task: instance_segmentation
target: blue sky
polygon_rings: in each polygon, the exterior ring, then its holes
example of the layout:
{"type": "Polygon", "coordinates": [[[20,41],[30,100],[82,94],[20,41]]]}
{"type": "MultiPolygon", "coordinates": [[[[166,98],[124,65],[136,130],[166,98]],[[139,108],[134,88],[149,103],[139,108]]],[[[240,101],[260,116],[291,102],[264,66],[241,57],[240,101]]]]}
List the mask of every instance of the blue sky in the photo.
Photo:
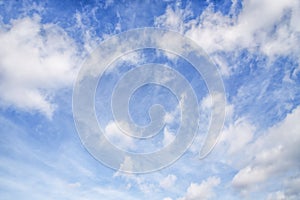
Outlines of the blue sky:
{"type": "MultiPolygon", "coordinates": [[[[300,199],[300,158],[299,154],[300,136],[300,46],[300,2],[296,0],[273,1],[269,0],[177,1],[62,1],[18,1],[0,0],[0,199],[46,199],[146,199],[169,200],[227,199],[300,199]],[[205,80],[186,60],[179,56],[155,49],[143,49],[129,53],[116,60],[99,80],[95,95],[95,108],[98,120],[109,141],[124,151],[143,153],[152,152],[173,142],[180,125],[179,99],[167,88],[156,85],[146,85],[135,91],[129,102],[129,110],[133,121],[139,125],[147,125],[151,120],[147,112],[152,105],[161,104],[165,109],[165,125],[154,139],[137,141],[127,136],[122,135],[110,109],[112,91],[122,77],[137,66],[149,63],[158,63],[166,65],[179,72],[189,83],[196,94],[200,117],[199,130],[193,144],[175,163],[157,171],[143,174],[125,173],[121,169],[111,169],[95,159],[81,142],[74,123],[72,105],[73,87],[80,69],[101,43],[115,35],[133,28],[155,27],[175,31],[190,39],[202,48],[217,67],[224,84],[226,103],[226,116],[217,145],[208,156],[200,160],[199,155],[208,128],[213,107],[205,80]]],[[[161,45],[176,43],[170,38],[160,38],[161,45]]],[[[169,76],[159,75],[161,81],[169,76]]],[[[211,94],[217,101],[220,96],[211,94]]]]}

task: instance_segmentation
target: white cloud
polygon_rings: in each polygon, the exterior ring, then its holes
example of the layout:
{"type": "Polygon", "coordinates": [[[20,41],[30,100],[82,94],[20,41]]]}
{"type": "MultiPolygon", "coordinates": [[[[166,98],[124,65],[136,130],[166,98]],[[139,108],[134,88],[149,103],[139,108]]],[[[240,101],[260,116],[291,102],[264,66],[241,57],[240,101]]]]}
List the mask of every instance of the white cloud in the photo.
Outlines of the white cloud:
{"type": "Polygon", "coordinates": [[[175,117],[175,114],[167,112],[166,113],[164,117],[165,124],[166,123],[172,123],[175,117]]]}
{"type": "Polygon", "coordinates": [[[172,132],[166,127],[165,126],[164,130],[163,134],[164,132],[163,142],[163,146],[166,146],[172,143],[175,138],[175,134],[172,132]]]}
{"type": "MultiPolygon", "coordinates": [[[[149,176],[138,174],[124,173],[120,171],[117,171],[113,176],[114,178],[121,177],[123,182],[125,180],[127,183],[127,188],[130,189],[134,187],[136,187],[142,192],[146,194],[152,193],[156,193],[158,190],[157,184],[155,184],[154,185],[153,180],[157,177],[152,174],[147,175],[149,176]]],[[[126,161],[125,159],[124,164],[126,161]]],[[[122,166],[121,167],[122,169],[122,166]]]]}
{"type": "MultiPolygon", "coordinates": [[[[299,56],[300,52],[299,44],[300,40],[299,31],[300,27],[296,19],[299,19],[300,13],[300,2],[296,0],[279,1],[263,0],[247,0],[243,2],[243,8],[236,14],[236,1],[234,1],[230,11],[230,15],[225,15],[220,12],[215,12],[213,5],[208,6],[200,15],[191,20],[184,17],[183,13],[188,11],[183,9],[182,10],[167,8],[165,14],[156,19],[157,26],[170,28],[182,32],[187,36],[191,38],[209,53],[221,70],[222,75],[228,76],[232,73],[232,69],[237,66],[230,66],[226,57],[227,53],[237,55],[233,58],[238,62],[240,51],[246,49],[251,53],[257,54],[261,56],[266,56],[270,62],[281,56],[287,56],[300,64],[299,56]],[[175,12],[178,17],[173,17],[175,12]],[[175,20],[177,24],[172,23],[175,20]]],[[[260,190],[268,190],[269,188],[261,187],[260,183],[266,185],[276,178],[276,182],[284,182],[288,175],[299,172],[299,154],[297,148],[300,144],[299,129],[296,125],[300,118],[299,113],[300,108],[296,108],[292,113],[288,115],[284,121],[271,128],[261,136],[256,135],[259,129],[247,121],[247,119],[239,118],[225,129],[219,146],[225,147],[225,152],[221,158],[226,164],[239,171],[232,181],[232,186],[243,192],[248,191],[254,188],[260,190]]],[[[277,193],[278,199],[282,197],[287,198],[292,197],[287,192],[292,187],[285,184],[285,190],[277,193]]],[[[211,99],[207,98],[202,103],[202,108],[207,109],[211,109],[211,99]]],[[[294,70],[294,74],[299,72],[299,70],[294,70]]],[[[221,149],[218,146],[216,151],[221,149]]],[[[298,195],[293,192],[293,196],[298,195]]],[[[264,86],[261,91],[264,92],[264,86]]]]}
{"type": "Polygon", "coordinates": [[[133,162],[131,158],[132,157],[127,156],[126,155],[122,164],[120,164],[120,170],[123,171],[132,171],[133,169],[133,162]]]}
{"type": "Polygon", "coordinates": [[[285,195],[282,191],[276,191],[278,192],[271,193],[267,196],[267,200],[283,200],[287,199],[285,195]]]}
{"type": "MultiPolygon", "coordinates": [[[[212,116],[213,109],[219,109],[221,110],[220,105],[222,101],[223,96],[219,93],[211,93],[204,97],[201,101],[199,105],[200,114],[199,127],[200,132],[206,133],[204,134],[197,134],[195,138],[193,143],[189,149],[189,151],[195,154],[199,154],[199,153],[203,147],[203,145],[207,136],[208,127],[207,126],[211,124],[212,119],[211,114],[212,116]]],[[[225,107],[225,114],[226,112],[224,124],[225,123],[232,120],[231,119],[234,111],[234,107],[231,103],[229,105],[227,101],[225,107]]],[[[223,137],[224,131],[222,127],[220,134],[212,139],[216,139],[210,144],[215,144],[216,146],[215,145],[216,150],[211,150],[214,152],[218,152],[220,144],[219,143],[223,142],[224,138],[223,137]]],[[[224,112],[223,108],[220,112],[224,112]]],[[[219,112],[218,111],[216,111],[217,114],[219,112]]]]}
{"type": "Polygon", "coordinates": [[[287,178],[283,183],[283,187],[279,191],[273,192],[267,195],[267,200],[298,200],[300,196],[300,176],[296,177],[287,178]]]}
{"type": "Polygon", "coordinates": [[[300,14],[300,2],[296,0],[278,1],[265,0],[261,1],[257,0],[247,0],[243,2],[243,9],[237,14],[235,13],[236,7],[236,3],[232,4],[230,15],[224,15],[220,12],[215,12],[212,4],[207,7],[201,14],[194,19],[188,20],[186,16],[190,15],[191,10],[188,6],[184,9],[174,9],[167,7],[166,11],[163,15],[156,18],[156,25],[160,27],[170,28],[182,32],[195,41],[211,55],[214,60],[216,56],[217,65],[220,65],[222,73],[227,76],[230,72],[230,66],[227,66],[226,62],[219,57],[215,52],[221,51],[226,52],[237,51],[245,48],[253,52],[258,48],[260,52],[268,56],[271,60],[278,56],[292,56],[300,62],[298,56],[300,53],[300,49],[298,44],[300,40],[299,33],[300,26],[296,19],[298,19],[300,14]]]}
{"type": "Polygon", "coordinates": [[[189,7],[186,9],[185,10],[177,8],[173,9],[169,6],[166,9],[165,14],[160,16],[155,19],[155,25],[159,27],[174,29],[181,32],[184,31],[184,25],[185,27],[184,20],[184,19],[191,15],[192,13],[189,7]]]}
{"type": "Polygon", "coordinates": [[[166,189],[170,189],[175,183],[177,179],[177,177],[173,174],[169,174],[169,175],[160,181],[160,183],[159,183],[162,188],[166,189]]]}
{"type": "Polygon", "coordinates": [[[56,91],[64,87],[71,85],[76,72],[76,47],[73,41],[61,28],[54,24],[41,24],[39,16],[35,16],[31,18],[27,17],[11,21],[11,24],[5,28],[1,28],[0,35],[0,74],[1,106],[11,106],[28,111],[37,111],[45,115],[51,119],[55,106],[51,101],[52,94],[56,91]]]}
{"type": "MultiPolygon", "coordinates": [[[[300,163],[299,155],[300,135],[299,136],[300,129],[297,125],[300,119],[300,106],[292,111],[283,121],[270,128],[266,133],[259,137],[255,142],[244,147],[244,155],[250,156],[251,161],[242,167],[232,180],[232,185],[244,192],[250,191],[253,189],[259,189],[257,187],[259,183],[263,183],[266,185],[270,179],[277,177],[277,182],[284,182],[285,180],[281,178],[282,176],[286,178],[289,174],[298,172],[299,168],[297,167],[300,163]]],[[[286,191],[293,185],[287,186],[286,191]]]]}
{"type": "Polygon", "coordinates": [[[221,75],[223,75],[225,77],[229,76],[231,72],[230,69],[231,71],[231,69],[228,63],[225,58],[224,58],[221,56],[217,54],[216,55],[212,55],[212,56],[214,60],[213,60],[216,65],[217,67],[218,65],[221,75]]]}
{"type": "Polygon", "coordinates": [[[113,121],[109,122],[105,128],[105,132],[104,134],[111,143],[116,146],[122,149],[127,150],[134,150],[136,147],[134,143],[134,139],[131,137],[122,132],[115,122],[111,122],[113,121]]]}
{"type": "Polygon", "coordinates": [[[208,110],[213,110],[217,113],[225,112],[223,106],[225,106],[225,110],[226,112],[229,116],[231,115],[233,111],[232,109],[233,109],[232,105],[227,104],[225,105],[224,105],[224,101],[225,97],[223,96],[226,95],[219,92],[210,92],[210,94],[203,98],[203,99],[201,102],[201,109],[203,110],[210,109],[208,110]]]}
{"type": "Polygon", "coordinates": [[[300,178],[299,176],[297,177],[293,177],[286,179],[283,183],[283,187],[278,191],[269,193],[267,196],[267,200],[287,200],[285,199],[291,200],[295,200],[299,199],[300,195],[300,178]]]}
{"type": "Polygon", "coordinates": [[[300,195],[300,175],[299,175],[295,177],[287,178],[284,182],[285,193],[288,197],[296,199],[299,199],[300,195]]]}
{"type": "Polygon", "coordinates": [[[187,192],[185,196],[178,199],[179,200],[197,200],[201,199],[205,200],[207,199],[211,199],[215,196],[214,192],[214,188],[220,184],[220,178],[214,177],[209,177],[208,179],[201,182],[201,184],[193,183],[191,183],[191,184],[187,190],[187,192]]]}
{"type": "Polygon", "coordinates": [[[217,12],[218,13],[213,12],[211,8],[208,8],[199,18],[200,23],[191,23],[191,28],[185,33],[197,42],[209,52],[220,50],[231,51],[237,48],[256,48],[257,46],[261,46],[262,52],[267,53],[263,49],[270,44],[268,43],[273,43],[273,45],[284,45],[285,52],[279,49],[268,49],[270,50],[267,55],[272,56],[277,54],[286,55],[292,53],[292,49],[300,49],[293,44],[295,41],[299,41],[299,37],[293,36],[297,31],[294,26],[289,25],[294,16],[299,15],[298,10],[300,5],[298,1],[293,0],[273,2],[269,0],[259,1],[256,0],[252,1],[248,0],[243,3],[244,4],[240,14],[232,19],[217,12]],[[280,34],[281,30],[284,26],[288,26],[288,35],[280,34]],[[291,12],[292,17],[286,21],[283,20],[284,16],[290,13],[291,12]],[[273,34],[272,31],[277,24],[278,28],[273,34]],[[256,16],[260,16],[263,12],[263,16],[258,21],[256,16]]]}
{"type": "Polygon", "coordinates": [[[240,153],[240,151],[243,151],[244,147],[252,141],[255,128],[254,126],[250,124],[244,119],[239,119],[234,122],[234,123],[229,125],[223,132],[221,135],[221,138],[220,143],[223,143],[224,145],[228,145],[227,153],[230,155],[237,153],[240,153]]]}

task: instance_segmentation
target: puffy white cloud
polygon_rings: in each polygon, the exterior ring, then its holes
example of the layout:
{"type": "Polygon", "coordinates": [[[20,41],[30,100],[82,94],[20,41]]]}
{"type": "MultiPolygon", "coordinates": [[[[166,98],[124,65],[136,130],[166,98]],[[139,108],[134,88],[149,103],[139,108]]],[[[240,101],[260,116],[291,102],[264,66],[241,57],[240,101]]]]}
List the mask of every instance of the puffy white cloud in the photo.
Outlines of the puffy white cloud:
{"type": "Polygon", "coordinates": [[[271,192],[271,193],[267,195],[267,200],[284,200],[286,199],[291,200],[295,200],[299,199],[300,195],[300,177],[298,176],[299,177],[294,177],[286,179],[283,183],[283,188],[280,189],[283,189],[275,192],[271,192]]]}
{"type": "Polygon", "coordinates": [[[285,200],[286,198],[285,194],[281,191],[276,191],[278,192],[271,193],[267,196],[267,200],[285,200]]]}
{"type": "Polygon", "coordinates": [[[223,143],[228,148],[227,150],[227,154],[232,155],[238,153],[240,153],[246,145],[250,143],[253,138],[253,134],[255,129],[255,127],[249,123],[244,119],[238,119],[232,124],[231,124],[222,132],[221,137],[220,143],[223,143]]]}
{"type": "Polygon", "coordinates": [[[131,137],[122,132],[115,122],[111,122],[113,121],[109,122],[105,128],[105,132],[104,134],[111,143],[116,146],[122,149],[127,150],[132,150],[136,148],[134,141],[135,140],[131,137]]]}
{"type": "Polygon", "coordinates": [[[27,111],[37,111],[51,118],[56,106],[51,102],[52,94],[56,91],[64,87],[71,85],[74,79],[76,71],[77,52],[75,43],[65,32],[62,28],[54,24],[41,24],[39,15],[31,18],[27,17],[19,19],[12,20],[10,24],[4,27],[0,28],[0,76],[1,106],[12,106],[27,111]]]}
{"type": "Polygon", "coordinates": [[[300,177],[299,175],[295,177],[287,178],[284,182],[285,194],[292,199],[292,198],[297,199],[299,199],[300,195],[300,177]]]}
{"type": "Polygon", "coordinates": [[[175,175],[171,174],[169,174],[169,175],[160,181],[160,186],[165,189],[168,189],[172,187],[175,183],[177,179],[177,177],[175,175]]]}
{"type": "Polygon", "coordinates": [[[244,2],[243,8],[240,14],[232,18],[224,16],[220,13],[215,13],[209,7],[200,17],[200,23],[191,23],[191,29],[187,30],[186,34],[196,41],[209,52],[220,50],[232,51],[236,48],[255,48],[260,45],[262,52],[267,53],[267,55],[272,56],[277,54],[286,55],[290,54],[295,48],[299,50],[299,48],[293,42],[299,41],[299,37],[295,35],[297,31],[296,27],[289,25],[291,20],[297,15],[299,15],[298,11],[299,5],[300,7],[299,1],[292,0],[286,1],[278,1],[274,2],[269,0],[259,1],[256,0],[252,1],[249,0],[244,2]],[[280,49],[269,48],[269,53],[265,49],[271,43],[276,46],[284,46],[284,52],[280,49]],[[291,14],[291,18],[284,19],[287,14],[291,14]],[[272,32],[276,24],[278,28],[273,32],[272,32]],[[285,26],[287,33],[282,33],[285,26]],[[263,14],[258,21],[256,18],[263,14]]]}
{"type": "Polygon", "coordinates": [[[298,176],[299,177],[294,177],[286,179],[283,183],[283,189],[275,192],[272,192],[267,195],[267,200],[284,200],[286,199],[291,200],[295,200],[299,199],[300,195],[300,177],[298,176]]]}
{"type": "MultiPolygon", "coordinates": [[[[254,143],[245,146],[245,155],[252,156],[251,161],[242,167],[232,180],[232,185],[244,192],[250,191],[253,189],[258,189],[257,186],[260,183],[267,183],[271,178],[277,177],[276,181],[284,183],[286,178],[292,174],[299,172],[299,167],[300,161],[299,156],[300,134],[299,136],[300,129],[297,125],[300,119],[300,107],[297,107],[281,122],[272,127],[264,134],[256,139],[254,143]]],[[[290,189],[298,184],[285,184],[286,186],[286,191],[295,191],[290,189]]],[[[294,179],[294,182],[296,183],[298,179],[294,179]]],[[[296,192],[290,192],[294,194],[296,192]]]]}
{"type": "MultiPolygon", "coordinates": [[[[144,175],[138,174],[124,173],[120,171],[118,171],[112,176],[115,178],[121,178],[122,180],[127,182],[127,189],[130,189],[135,187],[141,191],[141,192],[146,194],[159,192],[158,191],[158,189],[157,184],[154,184],[153,179],[157,178],[157,176],[152,175],[154,174],[144,175]]],[[[125,159],[124,163],[125,165],[127,161],[125,159]]],[[[130,158],[125,158],[128,160],[130,160],[130,158]]],[[[123,167],[122,165],[121,168],[123,167]]]]}
{"type": "Polygon", "coordinates": [[[247,0],[243,2],[243,8],[238,14],[235,12],[237,3],[233,2],[229,15],[224,15],[220,12],[215,12],[212,4],[205,9],[199,16],[191,20],[186,17],[190,15],[191,10],[188,6],[184,9],[174,9],[167,7],[166,11],[163,15],[156,18],[156,25],[160,27],[167,27],[182,32],[195,41],[203,48],[215,58],[216,57],[217,64],[221,66],[221,70],[224,75],[228,75],[230,71],[225,61],[213,53],[220,51],[230,52],[242,49],[247,49],[253,52],[259,49],[261,53],[267,55],[271,60],[277,56],[292,56],[300,62],[298,57],[300,50],[298,44],[300,40],[299,33],[299,23],[296,22],[300,14],[300,2],[296,0],[278,1],[265,0],[261,1],[257,0],[247,0]]]}
{"type": "Polygon", "coordinates": [[[199,184],[195,183],[191,183],[191,184],[187,190],[187,192],[185,196],[178,199],[179,200],[197,200],[201,199],[205,200],[206,199],[210,199],[214,197],[215,196],[214,192],[214,188],[220,184],[220,178],[216,177],[209,177],[208,179],[203,181],[199,184]]]}
{"type": "MultiPolygon", "coordinates": [[[[299,44],[300,40],[299,32],[300,28],[299,23],[296,22],[300,15],[300,2],[296,0],[279,1],[263,0],[244,0],[242,9],[236,12],[237,1],[232,1],[233,3],[227,16],[220,12],[215,12],[214,6],[211,4],[198,16],[193,19],[186,18],[190,15],[191,10],[188,6],[184,9],[167,7],[166,12],[161,16],[156,19],[156,25],[160,27],[167,27],[181,32],[195,41],[209,53],[221,70],[222,75],[229,76],[235,66],[230,66],[227,58],[222,56],[233,53],[237,62],[239,58],[238,54],[242,50],[246,49],[250,52],[267,57],[270,62],[282,56],[287,56],[300,64],[299,56],[300,52],[299,44]]],[[[254,188],[263,190],[259,183],[266,185],[271,182],[275,177],[277,182],[283,182],[285,188],[281,188],[277,193],[268,196],[275,199],[299,197],[293,192],[287,193],[294,187],[286,183],[286,178],[295,173],[299,173],[299,152],[296,148],[300,145],[299,130],[297,126],[297,122],[300,118],[300,108],[297,108],[282,121],[260,135],[259,128],[248,122],[248,120],[240,117],[224,129],[220,143],[216,150],[223,151],[220,159],[233,168],[239,170],[232,181],[232,186],[244,192],[249,191],[254,188]]],[[[201,103],[203,108],[211,108],[211,100],[207,98],[201,103]]],[[[299,72],[299,70],[294,70],[294,74],[299,72]]],[[[266,88],[263,84],[262,92],[266,88]]],[[[264,188],[265,191],[270,188],[264,188]]]]}
{"type": "Polygon", "coordinates": [[[160,16],[155,19],[155,25],[159,27],[165,27],[169,28],[174,29],[181,32],[185,30],[184,29],[185,24],[183,20],[184,19],[189,16],[191,16],[192,13],[189,7],[187,9],[183,10],[176,7],[175,10],[168,6],[164,14],[160,16]]]}
{"type": "Polygon", "coordinates": [[[175,138],[175,134],[172,132],[166,127],[165,126],[164,131],[163,146],[166,146],[172,143],[175,138]]]}

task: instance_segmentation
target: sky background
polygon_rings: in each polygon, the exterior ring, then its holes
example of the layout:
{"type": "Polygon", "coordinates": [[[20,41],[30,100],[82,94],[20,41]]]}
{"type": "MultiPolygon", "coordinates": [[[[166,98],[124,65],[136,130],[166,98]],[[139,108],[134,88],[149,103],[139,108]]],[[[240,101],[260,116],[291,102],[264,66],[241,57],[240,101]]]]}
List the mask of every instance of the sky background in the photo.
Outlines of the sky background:
{"type": "Polygon", "coordinates": [[[44,199],[72,200],[117,199],[193,200],[204,199],[300,199],[300,106],[300,0],[273,0],[168,1],[118,1],[114,0],[102,1],[30,1],[0,0],[0,199],[5,200],[17,199],[31,200],[44,199]],[[147,144],[143,142],[136,144],[132,139],[121,136],[115,123],[107,107],[113,86],[125,72],[137,65],[152,62],[157,62],[167,64],[187,77],[197,94],[201,112],[200,130],[191,148],[176,162],[170,166],[156,172],[145,174],[128,174],[106,167],[92,157],[81,143],[75,127],[72,111],[72,90],[78,72],[88,55],[104,40],[111,36],[131,29],[145,27],[158,27],[176,31],[191,39],[204,49],[218,68],[223,79],[226,95],[226,119],[218,143],[212,152],[204,160],[199,160],[198,156],[211,109],[207,88],[201,76],[195,74],[191,66],[182,59],[173,57],[157,50],[145,49],[128,54],[114,63],[114,69],[107,72],[102,78],[95,96],[97,113],[106,135],[115,145],[126,150],[135,152],[152,151],[169,143],[175,138],[178,126],[177,100],[164,88],[148,85],[135,92],[130,102],[130,109],[134,121],[142,126],[149,123],[148,108],[156,102],[164,105],[169,114],[165,119],[168,124],[161,132],[159,137],[147,144]]]}

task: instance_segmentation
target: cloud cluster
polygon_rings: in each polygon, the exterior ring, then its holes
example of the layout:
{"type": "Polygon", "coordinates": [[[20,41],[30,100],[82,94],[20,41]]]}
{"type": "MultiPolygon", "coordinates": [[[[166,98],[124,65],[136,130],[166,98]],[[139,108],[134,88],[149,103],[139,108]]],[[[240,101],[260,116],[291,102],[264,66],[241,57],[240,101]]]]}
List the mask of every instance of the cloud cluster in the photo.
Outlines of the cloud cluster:
{"type": "Polygon", "coordinates": [[[214,196],[214,188],[220,184],[220,178],[214,177],[209,177],[208,179],[203,181],[199,184],[195,183],[191,183],[189,187],[185,196],[181,198],[177,199],[180,200],[195,200],[204,199],[202,200],[212,199],[214,196]]]}
{"type": "MultiPolygon", "coordinates": [[[[237,8],[237,1],[232,1],[231,9],[228,15],[225,15],[220,12],[215,12],[212,4],[207,7],[201,14],[190,20],[191,10],[189,7],[182,9],[177,8],[173,9],[169,7],[166,10],[165,14],[156,18],[156,26],[170,28],[183,33],[195,41],[205,50],[212,55],[218,52],[232,52],[247,49],[253,53],[259,51],[271,60],[280,56],[290,56],[300,62],[298,57],[300,50],[298,44],[300,40],[299,32],[300,28],[298,21],[300,14],[300,5],[299,1],[295,0],[279,1],[275,3],[269,0],[265,0],[261,1],[257,0],[247,0],[243,2],[243,8],[240,12],[236,12],[237,8]]],[[[216,62],[220,60],[223,72],[228,73],[228,69],[226,69],[226,62],[216,55],[216,62]]]]}
{"type": "MultiPolygon", "coordinates": [[[[169,28],[181,32],[195,41],[209,53],[219,67],[223,76],[233,75],[232,68],[237,66],[229,66],[228,58],[224,55],[238,54],[246,50],[252,55],[256,54],[267,59],[271,63],[277,59],[287,57],[299,65],[300,61],[299,57],[300,27],[296,19],[300,18],[300,2],[295,0],[279,1],[275,2],[268,0],[244,0],[240,9],[237,1],[232,1],[229,13],[225,14],[215,10],[214,5],[210,4],[200,15],[193,15],[189,3],[185,8],[173,7],[167,7],[164,14],[156,18],[155,24],[160,27],[169,28]]],[[[300,145],[297,123],[300,119],[298,106],[284,120],[272,126],[261,135],[263,128],[253,124],[240,113],[234,113],[234,118],[229,120],[229,124],[223,132],[220,144],[216,151],[225,151],[220,159],[223,163],[238,171],[231,180],[231,186],[243,194],[250,195],[251,191],[258,191],[268,199],[299,199],[299,183],[299,152],[296,147],[300,145]]],[[[251,91],[241,87],[239,91],[248,94],[244,98],[232,97],[238,99],[232,103],[234,108],[242,101],[249,103],[248,96],[254,94],[253,89],[265,95],[278,91],[277,95],[271,96],[277,100],[275,106],[279,106],[282,98],[289,98],[289,102],[293,97],[281,96],[287,89],[283,86],[270,92],[265,90],[272,84],[262,85],[258,86],[256,82],[251,86],[251,91]]],[[[299,72],[299,68],[289,73],[293,76],[299,72]]],[[[234,61],[238,62],[242,59],[237,55],[234,61]]],[[[269,76],[265,73],[264,81],[269,76]]],[[[195,187],[190,186],[188,191],[195,187]]],[[[248,83],[243,84],[250,87],[248,83]]],[[[269,98],[262,96],[258,98],[269,98]]]]}
{"type": "Polygon", "coordinates": [[[65,32],[62,28],[54,24],[42,24],[39,16],[36,15],[32,17],[26,17],[14,20],[5,26],[0,28],[0,76],[1,106],[10,106],[27,111],[37,111],[51,118],[55,109],[55,105],[51,101],[55,92],[62,88],[71,85],[75,77],[78,61],[78,53],[76,49],[76,45],[73,40],[65,32]]]}
{"type": "Polygon", "coordinates": [[[175,183],[177,179],[177,177],[173,174],[169,174],[169,175],[160,181],[160,186],[165,189],[168,189],[172,187],[175,183]]]}
{"type": "Polygon", "coordinates": [[[136,146],[133,138],[127,135],[120,130],[118,126],[115,122],[110,121],[105,128],[105,135],[108,139],[111,142],[118,147],[125,150],[132,150],[136,148],[136,146]]]}
{"type": "Polygon", "coordinates": [[[272,127],[264,134],[256,139],[255,142],[243,147],[247,150],[245,155],[251,156],[252,161],[244,165],[234,177],[232,181],[232,185],[242,191],[245,192],[258,189],[257,186],[261,183],[267,184],[271,179],[277,178],[276,180],[281,182],[286,187],[284,192],[287,192],[286,196],[299,195],[299,185],[292,182],[299,182],[299,167],[300,162],[299,155],[300,135],[298,134],[300,131],[300,127],[296,125],[300,119],[300,107],[298,107],[281,122],[272,127]],[[289,181],[289,184],[285,183],[289,181]]]}
{"type": "Polygon", "coordinates": [[[262,132],[254,125],[250,123],[244,118],[239,118],[228,125],[223,131],[221,135],[220,141],[215,150],[215,156],[220,162],[229,166],[237,171],[229,182],[232,188],[242,195],[248,197],[255,192],[261,194],[264,198],[275,199],[295,199],[299,198],[299,166],[300,162],[299,155],[300,136],[298,134],[300,130],[296,123],[300,120],[300,108],[299,106],[287,115],[285,119],[262,132]]]}

